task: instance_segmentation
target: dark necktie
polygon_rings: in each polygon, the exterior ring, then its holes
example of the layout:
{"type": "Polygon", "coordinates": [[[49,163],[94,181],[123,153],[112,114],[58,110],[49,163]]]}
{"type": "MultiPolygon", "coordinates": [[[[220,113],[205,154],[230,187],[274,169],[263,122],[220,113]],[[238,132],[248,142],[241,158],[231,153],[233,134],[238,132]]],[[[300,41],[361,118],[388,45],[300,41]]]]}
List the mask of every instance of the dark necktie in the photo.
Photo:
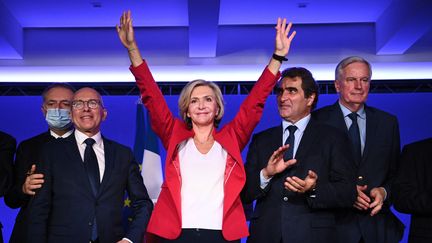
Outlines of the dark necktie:
{"type": "Polygon", "coordinates": [[[284,144],[286,145],[288,144],[290,145],[288,149],[285,153],[284,155],[284,159],[285,161],[289,160],[293,158],[294,148],[295,136],[294,134],[297,129],[297,127],[293,125],[291,125],[287,127],[288,131],[289,131],[289,135],[284,144]]]}
{"type": "MultiPolygon", "coordinates": [[[[87,138],[84,142],[86,146],[84,154],[84,163],[85,167],[94,195],[96,196],[98,192],[100,183],[100,176],[98,164],[97,159],[95,152],[93,148],[93,144],[95,143],[95,140],[91,138],[87,138]]],[[[96,220],[96,216],[93,220],[92,224],[91,235],[91,239],[89,240],[95,241],[98,237],[96,220]]]]}
{"type": "Polygon", "coordinates": [[[357,120],[357,116],[358,116],[356,112],[352,112],[354,113],[350,113],[348,116],[352,121],[352,123],[349,129],[348,129],[351,142],[352,142],[354,156],[357,163],[359,163],[361,160],[361,147],[360,134],[358,125],[357,120]]]}
{"type": "Polygon", "coordinates": [[[87,145],[85,149],[84,156],[84,163],[90,183],[92,187],[92,189],[95,195],[96,195],[99,189],[100,181],[99,169],[98,164],[97,158],[95,152],[93,148],[93,144],[95,143],[95,140],[91,138],[88,138],[83,142],[87,145]]]}

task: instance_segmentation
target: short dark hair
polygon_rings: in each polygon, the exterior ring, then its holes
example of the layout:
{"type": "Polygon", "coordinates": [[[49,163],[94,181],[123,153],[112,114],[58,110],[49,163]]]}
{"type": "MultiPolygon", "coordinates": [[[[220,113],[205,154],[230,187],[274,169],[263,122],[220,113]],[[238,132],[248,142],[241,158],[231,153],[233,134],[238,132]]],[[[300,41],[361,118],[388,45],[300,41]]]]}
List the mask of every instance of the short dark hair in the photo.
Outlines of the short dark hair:
{"type": "Polygon", "coordinates": [[[45,102],[46,96],[49,91],[54,88],[63,88],[69,90],[73,93],[75,93],[76,90],[75,89],[73,86],[67,83],[53,83],[51,84],[45,88],[43,92],[42,91],[42,96],[43,102],[45,102]]]}
{"type": "Polygon", "coordinates": [[[313,77],[312,73],[307,69],[302,67],[292,67],[286,69],[282,71],[280,81],[279,79],[278,87],[280,87],[280,85],[283,79],[287,77],[289,78],[293,78],[297,77],[301,78],[302,82],[301,86],[304,92],[305,96],[305,98],[309,98],[312,94],[315,94],[315,98],[312,105],[311,109],[313,110],[316,106],[318,101],[319,92],[319,88],[318,85],[313,77]]]}

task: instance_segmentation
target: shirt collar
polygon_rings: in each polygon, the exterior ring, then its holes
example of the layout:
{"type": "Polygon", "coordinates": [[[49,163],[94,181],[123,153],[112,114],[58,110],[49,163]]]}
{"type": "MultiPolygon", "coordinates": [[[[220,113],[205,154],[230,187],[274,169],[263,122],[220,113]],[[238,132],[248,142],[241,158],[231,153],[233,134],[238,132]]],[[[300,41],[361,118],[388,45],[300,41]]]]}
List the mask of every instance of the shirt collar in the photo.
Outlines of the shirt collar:
{"type": "Polygon", "coordinates": [[[73,132],[74,130],[72,129],[70,130],[64,134],[60,136],[53,131],[52,130],[48,130],[50,131],[50,135],[54,137],[55,139],[62,138],[66,138],[70,136],[73,132]]]}
{"type": "Polygon", "coordinates": [[[311,118],[311,116],[309,113],[308,115],[304,117],[298,121],[294,124],[288,121],[284,120],[282,120],[282,124],[283,130],[284,131],[286,130],[288,126],[293,125],[295,125],[300,132],[304,132],[305,129],[307,125],[311,118]]]}
{"type": "MultiPolygon", "coordinates": [[[[340,103],[340,101],[338,102],[344,116],[345,117],[346,117],[353,112],[351,111],[346,107],[340,103]]],[[[356,112],[359,118],[364,119],[366,118],[365,110],[364,109],[364,105],[356,112]]]]}
{"type": "MultiPolygon", "coordinates": [[[[88,138],[90,138],[87,135],[77,130],[75,130],[75,137],[79,145],[85,144],[84,143],[84,141],[88,138]]],[[[102,139],[100,131],[98,133],[91,137],[92,138],[94,139],[96,144],[99,145],[102,143],[102,139]]]]}

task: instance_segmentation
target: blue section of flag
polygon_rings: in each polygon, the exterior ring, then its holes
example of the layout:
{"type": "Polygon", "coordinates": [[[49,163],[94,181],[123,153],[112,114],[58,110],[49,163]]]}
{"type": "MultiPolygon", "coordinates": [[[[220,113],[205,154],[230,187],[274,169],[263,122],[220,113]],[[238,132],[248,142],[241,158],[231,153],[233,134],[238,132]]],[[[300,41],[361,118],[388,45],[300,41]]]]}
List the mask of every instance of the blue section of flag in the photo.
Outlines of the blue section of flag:
{"type": "Polygon", "coordinates": [[[152,200],[156,201],[159,195],[163,181],[163,169],[159,146],[159,140],[151,127],[151,121],[149,113],[142,104],[137,104],[136,112],[136,129],[134,149],[134,155],[136,159],[141,165],[141,172],[145,186],[149,195],[152,200]]]}
{"type": "MultiPolygon", "coordinates": [[[[151,151],[156,154],[160,154],[158,139],[156,135],[152,129],[151,126],[150,118],[150,114],[147,112],[146,111],[145,118],[145,122],[146,120],[145,127],[145,132],[144,149],[150,151],[151,151]]],[[[140,105],[141,107],[143,106],[141,105],[140,105]]]]}
{"type": "Polygon", "coordinates": [[[136,111],[136,128],[134,146],[133,151],[136,161],[141,164],[143,159],[144,148],[146,131],[145,121],[146,121],[144,113],[144,109],[142,104],[137,104],[136,111]]]}
{"type": "Polygon", "coordinates": [[[158,139],[151,127],[149,112],[145,112],[145,107],[141,104],[137,104],[136,115],[136,127],[134,147],[133,152],[134,150],[134,155],[136,160],[141,164],[143,161],[144,150],[152,151],[153,153],[160,154],[158,139]]]}
{"type": "MultiPolygon", "coordinates": [[[[133,151],[136,161],[140,164],[143,169],[142,173],[148,193],[152,200],[156,200],[159,193],[163,178],[162,177],[162,167],[160,158],[159,142],[157,137],[151,128],[150,121],[150,116],[141,103],[136,106],[136,127],[133,151]]],[[[126,231],[127,229],[133,216],[130,206],[131,202],[128,197],[127,193],[125,193],[123,213],[123,224],[126,231]]]]}

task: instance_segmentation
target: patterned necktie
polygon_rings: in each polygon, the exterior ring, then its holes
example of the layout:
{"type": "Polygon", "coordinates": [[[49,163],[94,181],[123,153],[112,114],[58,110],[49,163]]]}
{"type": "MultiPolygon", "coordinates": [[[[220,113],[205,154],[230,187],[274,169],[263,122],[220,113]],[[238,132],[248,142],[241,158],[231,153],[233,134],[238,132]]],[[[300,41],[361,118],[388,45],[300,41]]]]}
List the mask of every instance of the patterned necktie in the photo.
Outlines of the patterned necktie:
{"type": "Polygon", "coordinates": [[[360,163],[361,159],[361,147],[360,134],[358,125],[357,120],[357,116],[358,116],[356,112],[352,112],[354,113],[350,113],[348,116],[352,121],[352,123],[349,129],[348,130],[350,139],[352,143],[354,156],[357,163],[360,163]]]}
{"type": "Polygon", "coordinates": [[[285,153],[284,155],[284,159],[285,161],[289,160],[293,158],[294,148],[295,136],[294,134],[297,129],[297,127],[293,125],[291,125],[287,127],[288,132],[289,130],[289,135],[284,144],[286,145],[288,144],[290,145],[288,149],[285,153]]]}

